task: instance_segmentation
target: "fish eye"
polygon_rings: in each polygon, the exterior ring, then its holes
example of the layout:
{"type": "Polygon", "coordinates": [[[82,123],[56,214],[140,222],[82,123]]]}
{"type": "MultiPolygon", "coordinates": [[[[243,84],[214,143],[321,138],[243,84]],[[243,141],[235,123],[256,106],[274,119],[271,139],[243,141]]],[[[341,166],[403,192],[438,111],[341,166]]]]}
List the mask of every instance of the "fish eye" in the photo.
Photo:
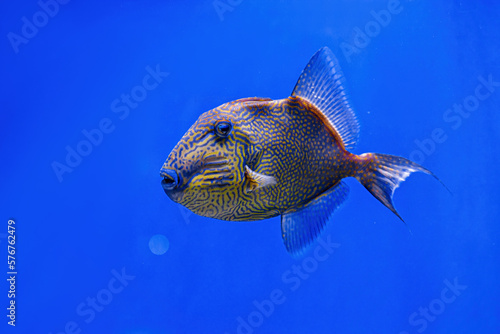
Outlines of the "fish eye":
{"type": "Polygon", "coordinates": [[[232,126],[230,122],[226,121],[219,121],[215,126],[215,134],[220,137],[223,138],[229,137],[228,136],[231,131],[232,127],[232,126]]]}

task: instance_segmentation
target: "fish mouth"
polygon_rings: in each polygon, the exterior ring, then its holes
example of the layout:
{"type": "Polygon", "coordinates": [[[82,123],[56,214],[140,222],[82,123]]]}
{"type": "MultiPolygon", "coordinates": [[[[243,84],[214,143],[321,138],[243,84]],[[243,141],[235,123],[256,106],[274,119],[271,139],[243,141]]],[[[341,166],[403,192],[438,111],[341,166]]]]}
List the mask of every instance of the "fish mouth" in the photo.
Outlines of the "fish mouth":
{"type": "Polygon", "coordinates": [[[165,177],[161,182],[163,188],[166,189],[171,189],[175,186],[175,182],[173,178],[169,177],[165,177]]]}
{"type": "Polygon", "coordinates": [[[163,178],[164,179],[160,182],[164,190],[167,191],[173,190],[175,188],[179,185],[179,180],[178,175],[176,171],[172,169],[162,168],[160,173],[163,178]]]}

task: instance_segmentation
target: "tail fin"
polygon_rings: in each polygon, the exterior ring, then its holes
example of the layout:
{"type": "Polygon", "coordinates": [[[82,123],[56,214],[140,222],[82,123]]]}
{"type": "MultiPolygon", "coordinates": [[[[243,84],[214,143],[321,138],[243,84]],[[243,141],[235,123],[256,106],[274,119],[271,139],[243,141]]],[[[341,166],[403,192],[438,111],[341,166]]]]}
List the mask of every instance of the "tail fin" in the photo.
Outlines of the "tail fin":
{"type": "Polygon", "coordinates": [[[407,159],[401,157],[383,154],[367,153],[359,156],[362,160],[361,167],[356,177],[361,184],[375,197],[387,207],[404,222],[402,218],[394,207],[392,199],[395,189],[412,173],[418,171],[431,175],[441,182],[432,172],[417,164],[407,159]]]}

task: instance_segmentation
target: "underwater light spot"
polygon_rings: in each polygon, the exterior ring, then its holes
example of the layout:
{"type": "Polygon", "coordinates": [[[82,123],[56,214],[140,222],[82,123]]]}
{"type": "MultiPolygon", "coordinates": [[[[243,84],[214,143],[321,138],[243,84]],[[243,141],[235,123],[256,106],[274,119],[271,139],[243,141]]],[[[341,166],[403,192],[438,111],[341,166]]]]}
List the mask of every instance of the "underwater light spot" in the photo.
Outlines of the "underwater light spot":
{"type": "Polygon", "coordinates": [[[166,253],[168,251],[169,247],[169,242],[167,238],[163,235],[162,234],[158,234],[151,237],[149,243],[149,247],[152,253],[156,255],[162,255],[166,253]]]}

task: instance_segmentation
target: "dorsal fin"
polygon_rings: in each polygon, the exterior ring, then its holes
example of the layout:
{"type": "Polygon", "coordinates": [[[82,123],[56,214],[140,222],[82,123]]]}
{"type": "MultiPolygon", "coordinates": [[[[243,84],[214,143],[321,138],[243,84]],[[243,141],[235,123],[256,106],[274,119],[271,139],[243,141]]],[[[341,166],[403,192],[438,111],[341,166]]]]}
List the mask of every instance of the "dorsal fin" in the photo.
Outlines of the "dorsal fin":
{"type": "Polygon", "coordinates": [[[312,103],[323,113],[340,136],[346,149],[352,149],[357,142],[359,133],[359,126],[355,115],[348,102],[344,87],[344,78],[337,59],[328,47],[323,47],[317,52],[313,56],[301,74],[292,93],[292,96],[302,97],[312,103]]]}

